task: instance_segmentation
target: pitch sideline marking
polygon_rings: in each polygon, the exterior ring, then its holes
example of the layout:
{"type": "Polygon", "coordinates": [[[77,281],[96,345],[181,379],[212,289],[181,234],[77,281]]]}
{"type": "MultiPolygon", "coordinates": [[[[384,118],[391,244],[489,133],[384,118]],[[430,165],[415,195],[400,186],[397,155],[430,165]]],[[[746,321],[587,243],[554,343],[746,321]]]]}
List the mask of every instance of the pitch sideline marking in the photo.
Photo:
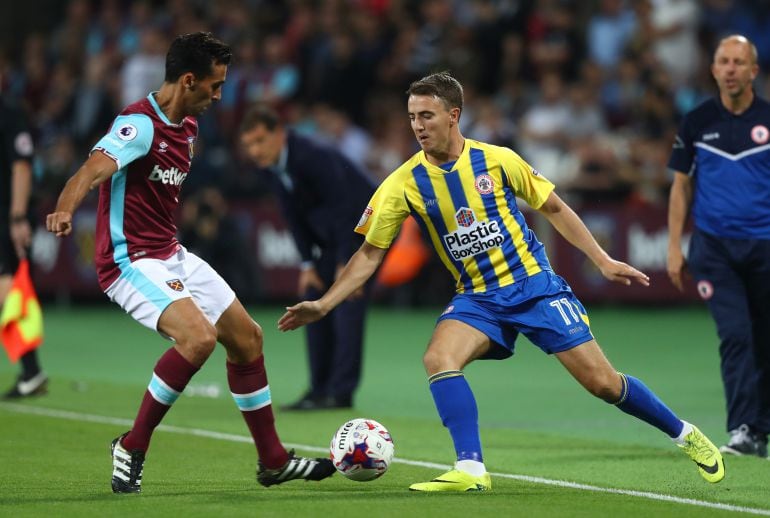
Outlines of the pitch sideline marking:
{"type": "MultiPolygon", "coordinates": [[[[533,476],[490,472],[492,476],[523,481],[531,483],[588,491],[636,497],[708,508],[766,516],[770,516],[770,510],[685,498],[650,492],[611,488],[533,476]]],[[[0,403],[0,408],[15,412],[78,421],[112,425],[129,426],[133,424],[133,420],[66,411],[8,403],[0,403]]],[[[160,424],[157,429],[161,431],[234,442],[252,443],[252,437],[193,428],[186,428],[160,424]]],[[[416,466],[442,470],[451,469],[450,465],[397,458],[393,462],[416,466]]],[[[328,448],[323,448],[293,443],[285,443],[286,446],[307,451],[326,452],[328,448]]]]}

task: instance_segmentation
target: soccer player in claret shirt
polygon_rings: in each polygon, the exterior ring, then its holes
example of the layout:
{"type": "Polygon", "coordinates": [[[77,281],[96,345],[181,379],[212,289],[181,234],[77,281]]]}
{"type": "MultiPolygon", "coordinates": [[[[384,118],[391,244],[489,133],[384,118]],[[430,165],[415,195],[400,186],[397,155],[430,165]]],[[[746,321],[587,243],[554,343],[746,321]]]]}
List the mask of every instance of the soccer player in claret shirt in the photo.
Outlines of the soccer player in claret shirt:
{"type": "Polygon", "coordinates": [[[227,351],[226,369],[230,389],[252,435],[258,454],[257,481],[265,487],[294,479],[321,480],[335,473],[331,460],[298,457],[284,448],[275,430],[270,391],[264,366],[262,328],[252,320],[225,281],[205,262],[177,243],[174,217],[181,185],[190,171],[198,129],[195,117],[220,98],[231,56],[230,48],[206,32],[177,36],[167,53],[165,81],[159,90],[123,110],[60,195],[55,211],[47,216],[47,229],[60,237],[71,234],[73,214],[90,188],[99,187],[95,261],[100,285],[109,297],[140,323],[173,340],[174,345],[163,354],[156,365],[132,429],[112,442],[113,471],[112,490],[119,493],[140,492],[142,471],[152,432],[195,374],[211,354],[218,340],[227,351]]]}
{"type": "Polygon", "coordinates": [[[413,491],[481,491],[491,489],[491,479],[483,463],[476,402],[461,369],[476,359],[510,357],[519,332],[548,354],[554,354],[574,378],[592,394],[663,431],[697,464],[699,472],[708,482],[718,482],[724,478],[724,465],[718,449],[694,425],[681,420],[639,379],[617,372],[603,354],[591,332],[586,311],[565,281],[552,271],[542,244],[528,227],[514,197],[518,196],[540,212],[568,241],[586,254],[607,279],[629,285],[633,282],[648,286],[649,277],[628,265],[613,259],[601,248],[580,219],[554,192],[554,185],[510,149],[463,138],[458,125],[463,106],[463,86],[448,73],[436,73],[413,83],[407,92],[410,124],[422,150],[393,172],[380,186],[355,229],[367,237],[333,286],[320,299],[291,306],[278,322],[280,330],[291,330],[323,317],[374,273],[406,216],[414,215],[456,281],[457,293],[439,318],[423,360],[436,408],[454,443],[457,459],[454,469],[430,481],[411,485],[413,491]]]}

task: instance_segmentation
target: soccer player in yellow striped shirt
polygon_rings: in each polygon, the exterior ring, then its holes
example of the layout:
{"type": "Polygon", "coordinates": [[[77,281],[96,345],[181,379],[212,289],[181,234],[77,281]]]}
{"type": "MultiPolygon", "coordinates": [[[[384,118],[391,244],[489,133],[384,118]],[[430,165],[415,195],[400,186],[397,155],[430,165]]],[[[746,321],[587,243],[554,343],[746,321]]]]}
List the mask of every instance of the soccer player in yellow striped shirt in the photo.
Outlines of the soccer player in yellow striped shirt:
{"type": "Polygon", "coordinates": [[[461,370],[474,359],[509,357],[512,353],[519,332],[548,354],[554,354],[571,374],[590,393],[664,432],[697,463],[699,472],[708,482],[719,482],[724,476],[724,465],[718,449],[694,425],[681,420],[639,379],[616,371],[603,354],[591,332],[586,311],[564,279],[553,273],[542,244],[528,227],[516,201],[517,195],[541,213],[563,237],[587,255],[607,279],[629,285],[634,281],[647,287],[650,278],[634,268],[612,258],[602,249],[580,219],[554,192],[554,185],[511,150],[464,138],[458,127],[463,105],[463,90],[459,82],[446,72],[427,76],[411,84],[407,92],[409,119],[421,150],[392,173],[377,190],[354,230],[365,235],[365,243],[352,257],[339,278],[320,299],[289,307],[278,323],[280,330],[290,330],[320,319],[357,289],[374,273],[407,215],[414,215],[456,282],[457,293],[439,318],[423,360],[436,408],[453,441],[457,457],[454,469],[430,481],[411,485],[411,491],[482,491],[491,489],[491,479],[483,463],[476,400],[461,370]]]}

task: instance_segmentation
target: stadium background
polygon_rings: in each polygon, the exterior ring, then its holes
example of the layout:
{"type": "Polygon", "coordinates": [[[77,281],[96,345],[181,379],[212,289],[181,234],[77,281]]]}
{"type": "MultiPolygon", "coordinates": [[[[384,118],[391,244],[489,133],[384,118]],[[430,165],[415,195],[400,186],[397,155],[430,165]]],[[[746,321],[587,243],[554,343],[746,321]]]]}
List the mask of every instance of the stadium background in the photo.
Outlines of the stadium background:
{"type": "MultiPolygon", "coordinates": [[[[714,325],[691,287],[685,297],[674,293],[665,277],[667,158],[678,118],[714,90],[707,66],[717,38],[727,33],[742,32],[757,44],[763,68],[770,70],[770,1],[720,0],[420,0],[300,1],[254,0],[84,1],[37,0],[4,5],[0,19],[0,73],[3,94],[24,105],[33,121],[38,147],[35,168],[40,215],[50,208],[63,184],[122,107],[160,85],[166,46],[175,34],[206,29],[233,45],[235,52],[223,101],[201,118],[201,138],[180,215],[182,242],[213,262],[250,304],[250,313],[262,324],[281,439],[304,454],[323,454],[334,429],[351,416],[348,410],[308,413],[283,412],[278,408],[303,392],[306,368],[302,334],[277,332],[274,324],[292,295],[297,256],[274,203],[253,168],[245,164],[234,140],[238,118],[249,101],[270,101],[298,128],[339,147],[379,179],[416,150],[405,112],[403,92],[410,81],[434,70],[449,69],[466,85],[467,104],[461,119],[466,136],[514,147],[557,185],[609,250],[652,274],[652,289],[608,286],[581,257],[534,217],[530,219],[556,267],[587,303],[597,338],[615,365],[646,380],[673,408],[714,438],[724,438],[724,406],[714,325]]],[[[255,487],[253,449],[227,392],[221,348],[195,378],[156,435],[142,498],[116,499],[108,492],[108,440],[126,430],[164,341],[106,302],[96,285],[92,264],[94,197],[76,215],[74,237],[57,241],[41,230],[35,236],[34,259],[45,311],[46,341],[40,353],[52,385],[49,395],[19,404],[0,403],[0,516],[361,516],[500,516],[501,510],[525,516],[724,516],[739,511],[770,516],[770,473],[759,459],[730,459],[728,478],[718,486],[705,485],[687,460],[660,435],[582,393],[555,360],[520,339],[514,361],[474,363],[465,372],[476,391],[487,465],[494,474],[495,491],[480,498],[414,498],[404,487],[428,478],[452,458],[450,441],[435,414],[420,361],[435,318],[453,289],[447,275],[434,259],[414,282],[395,290],[378,289],[379,304],[368,318],[363,380],[352,412],[386,423],[396,440],[397,462],[377,483],[355,484],[337,476],[317,487],[287,484],[264,492],[255,487]],[[562,479],[590,486],[563,487],[562,479]]],[[[18,367],[1,361],[0,386],[11,385],[18,367]]],[[[755,84],[760,94],[768,94],[768,75],[764,71],[755,84]]]]}
{"type": "MultiPolygon", "coordinates": [[[[38,149],[35,170],[40,186],[36,191],[41,215],[53,205],[57,193],[122,107],[142,97],[162,83],[165,49],[175,34],[208,29],[233,46],[234,58],[220,104],[200,117],[201,133],[192,174],[186,180],[179,227],[183,243],[210,261],[249,303],[292,299],[298,258],[291,239],[260,176],[244,159],[237,145],[237,127],[244,108],[253,101],[271,102],[296,129],[327,141],[364,166],[378,182],[417,149],[405,113],[403,93],[409,82],[431,71],[450,69],[463,83],[467,93],[461,128],[468,137],[512,147],[557,185],[560,193],[573,203],[611,253],[650,273],[654,285],[648,290],[608,285],[578,254],[553,237],[537,218],[529,219],[549,246],[552,263],[586,301],[628,301],[648,303],[696,300],[694,288],[682,297],[670,287],[665,276],[665,206],[669,177],[665,165],[678,118],[715,90],[707,66],[716,41],[725,34],[741,32],[757,43],[762,66],[770,71],[770,1],[743,0],[530,0],[386,0],[276,1],[266,0],[72,1],[41,0],[17,3],[0,18],[0,66],[3,95],[23,104],[33,121],[38,149]]],[[[92,265],[95,198],[90,198],[76,217],[74,238],[59,242],[40,230],[35,237],[34,257],[39,290],[44,299],[102,301],[92,265]]],[[[406,304],[437,304],[446,300],[452,288],[435,259],[409,287],[378,291],[378,300],[406,304]]],[[[767,73],[756,82],[760,94],[768,89],[767,73]]]]}

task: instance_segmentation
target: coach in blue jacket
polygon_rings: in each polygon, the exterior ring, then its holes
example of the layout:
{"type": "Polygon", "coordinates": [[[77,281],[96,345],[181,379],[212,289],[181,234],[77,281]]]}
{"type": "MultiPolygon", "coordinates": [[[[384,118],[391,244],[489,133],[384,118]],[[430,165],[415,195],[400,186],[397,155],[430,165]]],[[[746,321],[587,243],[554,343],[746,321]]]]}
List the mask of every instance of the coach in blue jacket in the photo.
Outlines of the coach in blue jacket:
{"type": "MultiPolygon", "coordinates": [[[[275,112],[265,105],[256,105],[245,115],[241,127],[241,142],[247,154],[267,175],[271,187],[278,199],[302,259],[298,284],[298,295],[305,300],[319,298],[333,282],[337,274],[361,244],[362,238],[353,231],[375,189],[375,185],[368,175],[337,150],[295,133],[285,127],[275,112]]],[[[360,380],[364,325],[367,293],[362,292],[340,305],[325,318],[307,328],[307,347],[311,378],[309,391],[298,401],[283,408],[293,410],[307,410],[351,407],[353,394],[360,380]]]]}
{"type": "Polygon", "coordinates": [[[719,450],[729,454],[768,457],[767,445],[770,428],[770,103],[755,94],[752,84],[759,71],[756,47],[743,36],[733,35],[720,40],[711,69],[719,90],[719,96],[706,101],[685,116],[673,147],[668,167],[675,172],[669,200],[669,218],[668,273],[674,285],[682,291],[684,275],[689,271],[695,279],[700,296],[706,301],[717,326],[720,343],[721,371],[727,403],[727,425],[731,439],[719,450]],[[682,239],[686,220],[692,214],[694,228],[686,261],[682,251],[682,239]]]}

